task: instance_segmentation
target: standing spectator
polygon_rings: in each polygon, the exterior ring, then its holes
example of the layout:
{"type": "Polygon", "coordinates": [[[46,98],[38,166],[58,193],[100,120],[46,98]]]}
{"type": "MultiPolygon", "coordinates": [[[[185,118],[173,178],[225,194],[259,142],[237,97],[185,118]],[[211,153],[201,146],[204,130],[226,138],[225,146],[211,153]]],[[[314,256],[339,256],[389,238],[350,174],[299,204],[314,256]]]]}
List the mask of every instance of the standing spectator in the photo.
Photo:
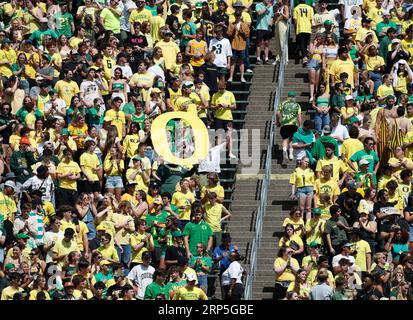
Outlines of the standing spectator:
{"type": "Polygon", "coordinates": [[[270,28],[272,25],[272,20],[274,16],[273,6],[270,0],[265,0],[262,2],[257,4],[255,8],[257,15],[257,20],[256,29],[257,35],[256,52],[257,60],[256,64],[261,64],[261,53],[263,47],[264,49],[264,64],[270,64],[268,59],[269,55],[269,42],[271,38],[271,32],[270,28]]]}
{"type": "Polygon", "coordinates": [[[142,254],[142,259],[143,263],[135,266],[129,273],[127,277],[132,281],[134,285],[134,289],[136,293],[135,297],[140,300],[143,300],[146,289],[153,281],[153,276],[155,269],[150,265],[151,261],[151,255],[148,251],[142,254]]]}
{"type": "Polygon", "coordinates": [[[311,289],[309,297],[310,300],[331,300],[333,295],[333,291],[332,287],[327,284],[326,282],[328,278],[328,274],[326,269],[320,269],[317,277],[318,283],[318,284],[311,289]]]}
{"type": "Polygon", "coordinates": [[[298,271],[300,267],[298,261],[290,256],[295,252],[291,249],[286,247],[281,247],[274,262],[273,270],[274,270],[276,275],[275,279],[275,283],[274,300],[281,300],[285,298],[288,286],[295,280],[295,275],[298,271]]]}
{"type": "Polygon", "coordinates": [[[232,251],[229,258],[231,263],[228,268],[223,272],[222,277],[222,284],[224,291],[224,300],[239,300],[243,297],[244,289],[242,282],[242,276],[246,273],[242,267],[239,262],[242,258],[238,251],[232,251]]]}
{"type": "Polygon", "coordinates": [[[303,66],[307,64],[308,60],[307,54],[309,53],[307,48],[310,42],[310,38],[312,31],[312,21],[314,14],[313,8],[306,4],[304,0],[300,0],[298,5],[294,8],[293,15],[293,20],[295,25],[296,37],[296,41],[298,46],[297,51],[299,54],[299,59],[302,59],[303,66]]]}

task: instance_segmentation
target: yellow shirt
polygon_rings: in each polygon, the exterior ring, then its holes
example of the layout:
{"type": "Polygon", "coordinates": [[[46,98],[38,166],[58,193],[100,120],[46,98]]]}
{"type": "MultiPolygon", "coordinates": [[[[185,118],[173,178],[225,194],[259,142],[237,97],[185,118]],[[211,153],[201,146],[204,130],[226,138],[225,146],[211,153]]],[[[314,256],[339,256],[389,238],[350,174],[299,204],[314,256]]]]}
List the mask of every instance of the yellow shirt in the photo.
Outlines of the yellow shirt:
{"type": "Polygon", "coordinates": [[[99,159],[95,153],[91,154],[84,152],[80,157],[80,164],[81,168],[83,165],[83,168],[88,177],[92,179],[92,181],[99,181],[99,178],[97,174],[91,169],[96,169],[100,167],[100,163],[99,159]]]}
{"type": "Polygon", "coordinates": [[[14,221],[13,213],[17,213],[17,207],[15,201],[10,197],[6,195],[2,192],[0,192],[0,212],[4,214],[4,220],[8,220],[12,222],[14,221]]]}
{"type": "MultiPolygon", "coordinates": [[[[134,73],[130,80],[129,85],[133,87],[139,84],[147,86],[152,87],[154,80],[154,76],[152,73],[147,72],[143,73],[134,73]]],[[[147,101],[148,97],[148,93],[147,90],[142,88],[141,90],[140,88],[140,92],[144,101],[147,101]]]]}
{"type": "Polygon", "coordinates": [[[189,290],[185,287],[180,287],[175,293],[173,297],[173,300],[208,300],[208,298],[203,290],[199,288],[195,287],[191,290],[189,290]]]}
{"type": "Polygon", "coordinates": [[[79,88],[76,82],[72,81],[68,82],[64,80],[59,80],[55,85],[55,90],[57,91],[58,97],[64,100],[66,104],[67,107],[69,107],[73,96],[79,93],[79,88]]]}
{"type": "Polygon", "coordinates": [[[233,119],[232,113],[230,108],[228,107],[218,107],[220,104],[226,104],[227,106],[232,105],[236,103],[235,97],[233,93],[229,91],[225,90],[223,93],[219,92],[216,93],[212,96],[211,105],[218,106],[212,110],[214,110],[214,117],[221,120],[232,121],[233,119]]]}
{"type": "Polygon", "coordinates": [[[294,8],[293,14],[293,18],[296,24],[296,32],[297,34],[302,33],[307,33],[311,34],[312,32],[312,20],[314,15],[314,11],[313,8],[308,5],[304,4],[300,4],[294,8]]]}
{"type": "Polygon", "coordinates": [[[323,158],[318,160],[316,168],[316,172],[321,172],[322,167],[326,165],[331,165],[333,168],[333,174],[332,178],[337,181],[339,180],[339,176],[340,172],[345,172],[347,168],[347,166],[343,163],[341,159],[339,159],[335,156],[334,156],[330,159],[325,158],[327,157],[323,157],[323,158]]]}
{"type": "Polygon", "coordinates": [[[165,27],[165,19],[163,19],[163,17],[156,15],[158,16],[153,16],[151,20],[151,35],[153,42],[156,42],[160,40],[160,27],[161,29],[164,25],[165,27]]]}
{"type": "Polygon", "coordinates": [[[344,72],[348,73],[349,79],[348,77],[348,82],[354,89],[354,72],[357,72],[357,70],[351,58],[348,58],[348,59],[344,61],[340,59],[333,61],[329,70],[329,74],[334,76],[336,82],[340,82],[340,74],[344,72]]]}
{"type": "Polygon", "coordinates": [[[132,134],[130,135],[126,135],[125,139],[123,141],[123,146],[126,157],[131,158],[135,155],[138,148],[138,146],[140,142],[139,135],[137,134],[132,134]]]}
{"type": "Polygon", "coordinates": [[[191,113],[195,116],[198,116],[196,100],[197,97],[200,104],[200,100],[199,98],[195,93],[191,93],[189,97],[178,97],[175,102],[175,111],[185,111],[191,113]]]}
{"type": "Polygon", "coordinates": [[[205,220],[210,226],[213,232],[220,232],[222,231],[221,226],[221,222],[220,222],[222,215],[222,209],[223,205],[218,203],[217,203],[213,206],[209,203],[208,202],[205,206],[206,214],[205,220]]]}
{"type": "Polygon", "coordinates": [[[189,191],[185,194],[181,192],[176,192],[173,194],[171,203],[177,207],[185,206],[187,208],[183,209],[179,209],[179,220],[190,220],[191,206],[191,205],[195,200],[194,194],[189,191]]]}
{"type": "Polygon", "coordinates": [[[388,86],[384,84],[383,84],[379,86],[377,90],[377,96],[380,98],[384,98],[388,96],[389,95],[394,95],[393,85],[388,86]]]}
{"type": "Polygon", "coordinates": [[[374,71],[377,66],[385,66],[385,62],[383,58],[382,57],[378,55],[374,56],[365,55],[365,60],[366,66],[368,71],[374,71]]]}
{"type": "Polygon", "coordinates": [[[13,288],[12,286],[7,286],[9,287],[4,288],[1,295],[1,300],[13,300],[14,293],[15,294],[19,292],[23,292],[24,290],[24,289],[19,287],[18,289],[13,288]]]}
{"type": "Polygon", "coordinates": [[[17,55],[15,51],[15,50],[10,48],[9,50],[3,50],[5,49],[0,50],[0,61],[7,60],[11,63],[12,64],[5,64],[0,65],[0,75],[1,75],[8,78],[13,75],[13,73],[11,69],[11,65],[17,61],[17,55]]]}
{"type": "Polygon", "coordinates": [[[31,127],[31,128],[35,128],[34,127],[36,121],[36,118],[34,114],[32,113],[28,113],[24,119],[25,124],[31,127]]]}
{"type": "Polygon", "coordinates": [[[149,250],[145,247],[142,247],[139,251],[135,251],[133,248],[133,246],[140,244],[142,240],[148,240],[148,238],[146,234],[141,234],[137,232],[136,232],[130,235],[130,244],[132,247],[132,261],[130,262],[137,263],[142,263],[142,254],[149,250]]]}
{"type": "Polygon", "coordinates": [[[134,9],[131,13],[129,17],[129,23],[132,24],[136,22],[140,22],[141,24],[146,21],[147,21],[151,22],[152,18],[152,12],[147,9],[143,8],[140,12],[136,9],[134,9]]]}
{"type": "Polygon", "coordinates": [[[291,174],[290,180],[290,184],[295,185],[296,188],[306,187],[309,186],[313,187],[315,180],[315,176],[313,171],[309,168],[306,168],[304,171],[301,167],[297,167],[295,171],[291,174]]]}
{"type": "Polygon", "coordinates": [[[379,178],[377,190],[385,189],[387,190],[386,186],[389,181],[392,180],[396,181],[397,183],[397,179],[395,177],[391,176],[390,177],[386,176],[383,175],[380,179],[379,178]]]}
{"type": "Polygon", "coordinates": [[[124,228],[122,228],[118,229],[115,235],[115,241],[120,244],[124,245],[129,244],[130,240],[130,235],[135,229],[135,227],[133,219],[131,216],[117,213],[112,214],[112,221],[115,225],[120,224],[128,223],[128,228],[132,230],[133,231],[129,231],[124,228]]]}
{"type": "MultiPolygon", "coordinates": [[[[211,187],[207,185],[208,186],[203,186],[201,190],[201,198],[204,198],[205,194],[207,190],[210,192],[214,192],[216,193],[218,198],[224,198],[225,194],[224,188],[220,185],[214,186],[216,187],[211,187]]],[[[209,199],[206,203],[210,203],[209,199]]]]}
{"type": "MultiPolygon", "coordinates": [[[[64,175],[69,173],[78,174],[82,171],[81,170],[79,166],[76,162],[72,161],[68,163],[64,162],[60,162],[57,168],[56,173],[64,175]]],[[[72,190],[76,191],[77,189],[77,181],[75,180],[70,180],[66,178],[61,178],[60,180],[59,178],[60,184],[60,188],[72,190]]]]}
{"type": "Polygon", "coordinates": [[[410,185],[411,184],[407,185],[403,183],[399,183],[397,188],[396,191],[399,195],[399,197],[401,200],[402,204],[404,204],[405,200],[409,194],[412,190],[412,186],[410,185]]]}
{"type": "Polygon", "coordinates": [[[40,58],[39,54],[35,52],[31,53],[20,51],[19,53],[18,51],[17,57],[20,53],[24,53],[26,56],[27,60],[29,63],[25,65],[25,68],[26,72],[30,79],[35,79],[36,75],[36,70],[34,67],[34,62],[38,62],[36,63],[40,64],[40,58]],[[32,54],[32,59],[31,57],[32,54]]]}
{"type": "Polygon", "coordinates": [[[408,76],[405,76],[403,72],[402,74],[398,74],[398,77],[396,87],[395,85],[394,90],[402,93],[407,94],[407,92],[408,76]]]}
{"type": "Polygon", "coordinates": [[[53,67],[54,73],[54,77],[58,78],[60,74],[60,71],[54,66],[58,65],[62,66],[62,58],[60,54],[61,53],[54,53],[52,56],[52,58],[53,62],[51,66],[53,67]]]}
{"type": "Polygon", "coordinates": [[[382,14],[383,9],[381,7],[380,9],[375,6],[373,7],[369,7],[366,16],[372,20],[371,25],[372,29],[376,30],[376,26],[379,22],[383,21],[382,14]]]}
{"type": "Polygon", "coordinates": [[[117,113],[114,109],[110,109],[105,113],[105,117],[107,117],[111,119],[111,124],[115,126],[117,126],[116,127],[118,131],[118,136],[121,140],[122,139],[125,126],[126,122],[125,113],[122,111],[118,111],[117,113]]]}
{"type": "MultiPolygon", "coordinates": [[[[251,25],[252,21],[250,14],[247,12],[243,11],[241,15],[241,20],[249,25],[251,25]]],[[[231,23],[235,22],[235,15],[231,13],[230,15],[229,13],[229,23],[231,23]]]]}
{"type": "Polygon", "coordinates": [[[314,189],[315,193],[319,196],[315,204],[319,207],[320,203],[319,197],[322,194],[326,194],[330,195],[331,199],[334,196],[338,196],[340,193],[340,189],[336,180],[332,179],[332,178],[328,181],[327,182],[324,178],[320,178],[315,181],[315,185],[314,189]]]}
{"type": "Polygon", "coordinates": [[[289,240],[288,240],[284,238],[284,237],[279,240],[279,247],[285,246],[287,247],[291,247],[292,242],[296,242],[294,243],[298,245],[303,248],[304,244],[301,238],[301,237],[296,234],[293,234],[289,240]]]}
{"type": "Polygon", "coordinates": [[[100,252],[103,258],[103,259],[119,261],[119,257],[117,252],[114,246],[112,245],[111,245],[107,248],[103,247],[105,246],[99,246],[101,247],[97,248],[97,251],[100,252]]]}
{"type": "Polygon", "coordinates": [[[307,221],[306,226],[305,225],[306,232],[312,232],[311,235],[306,237],[306,243],[309,244],[312,242],[315,242],[319,244],[323,244],[323,234],[326,220],[320,218],[317,222],[313,219],[309,219],[311,220],[307,221]],[[320,230],[321,227],[321,232],[320,230]]]}
{"type": "MultiPolygon", "coordinates": [[[[401,41],[403,48],[406,50],[410,53],[409,63],[410,65],[413,61],[413,57],[412,59],[413,53],[413,39],[408,39],[407,37],[401,41]]],[[[409,21],[409,26],[411,23],[411,21],[409,21]]]]}
{"type": "Polygon", "coordinates": [[[111,79],[111,75],[113,67],[116,65],[116,61],[111,57],[107,57],[107,56],[103,54],[103,60],[102,58],[104,68],[105,76],[106,79],[109,80],[111,79]]]}
{"type": "MultiPolygon", "coordinates": [[[[413,143],[413,131],[409,131],[404,137],[403,143],[413,143]]],[[[411,146],[407,148],[407,152],[406,157],[410,159],[413,159],[413,146],[411,146]]]]}
{"type": "Polygon", "coordinates": [[[176,56],[180,51],[179,47],[175,42],[171,40],[167,42],[166,43],[163,39],[156,44],[156,45],[162,49],[162,53],[164,58],[165,58],[165,65],[166,69],[170,70],[172,66],[176,63],[176,56]]]}
{"type": "MultiPolygon", "coordinates": [[[[31,289],[29,296],[29,300],[37,300],[37,294],[41,291],[37,290],[33,289],[32,291],[31,289]]],[[[42,291],[45,295],[46,300],[51,300],[50,297],[49,292],[48,294],[47,290],[42,290],[42,291]]]]}
{"type": "MultiPolygon", "coordinates": [[[[75,251],[79,253],[80,253],[80,251],[76,242],[76,241],[73,240],[69,242],[66,242],[65,240],[61,240],[57,242],[56,243],[53,248],[53,252],[57,254],[57,256],[68,255],[70,252],[75,251]]],[[[62,267],[65,263],[65,259],[63,259],[58,262],[58,266],[62,267]]]]}
{"type": "Polygon", "coordinates": [[[360,269],[362,271],[370,271],[368,270],[367,269],[366,256],[367,254],[371,254],[371,249],[369,243],[364,240],[359,240],[358,242],[354,243],[352,248],[358,253],[355,256],[355,260],[356,264],[360,269]]]}
{"type": "Polygon", "coordinates": [[[135,188],[137,190],[142,190],[146,192],[148,192],[148,187],[145,183],[144,181],[141,173],[138,173],[132,181],[131,176],[135,170],[134,168],[128,168],[126,172],[126,180],[129,182],[133,182],[137,184],[135,188]]]}
{"type": "Polygon", "coordinates": [[[104,170],[108,177],[109,176],[121,176],[124,169],[124,161],[122,160],[120,160],[119,167],[118,169],[117,160],[113,160],[110,158],[110,154],[108,154],[108,155],[104,161],[104,170]],[[112,166],[111,170],[108,174],[107,171],[112,166]]]}
{"type": "MultiPolygon", "coordinates": [[[[77,151],[77,146],[75,141],[70,137],[69,137],[68,141],[68,145],[72,151],[77,151]]],[[[62,161],[64,157],[63,152],[66,148],[65,146],[61,146],[60,149],[59,153],[57,155],[58,159],[62,161]]],[[[55,149],[57,149],[57,148],[60,143],[59,141],[55,149]]]]}
{"type": "Polygon", "coordinates": [[[294,228],[295,235],[302,237],[303,235],[302,229],[298,230],[300,226],[304,227],[304,222],[303,218],[299,218],[298,220],[294,220],[289,217],[286,217],[283,222],[282,226],[283,228],[289,224],[291,224],[295,227],[294,228]]]}
{"type": "MultiPolygon", "coordinates": [[[[287,267],[284,271],[284,272],[279,275],[276,274],[275,279],[275,281],[294,281],[295,279],[295,275],[292,270],[291,267],[287,267]]],[[[287,262],[281,257],[279,257],[275,259],[273,267],[278,268],[284,265],[287,262]]],[[[291,258],[290,263],[291,265],[295,265],[293,266],[298,269],[300,266],[298,262],[295,258],[291,258]]]]}
{"type": "Polygon", "coordinates": [[[189,41],[188,45],[190,48],[190,54],[193,55],[197,54],[201,54],[202,56],[198,58],[191,56],[190,60],[190,64],[194,67],[199,67],[203,65],[204,63],[204,57],[206,53],[207,49],[207,45],[205,41],[203,40],[202,39],[199,43],[197,40],[193,39],[189,41]]]}
{"type": "Polygon", "coordinates": [[[355,39],[356,42],[359,42],[364,39],[368,32],[372,33],[373,41],[374,44],[378,44],[379,42],[376,34],[373,29],[367,29],[362,27],[357,31],[355,39]]]}
{"type": "Polygon", "coordinates": [[[351,156],[355,153],[363,149],[364,148],[363,144],[360,140],[352,138],[345,139],[342,145],[342,149],[341,151],[347,161],[349,161],[351,156]]]}
{"type": "MultiPolygon", "coordinates": [[[[73,294],[74,298],[76,298],[76,300],[79,300],[82,295],[82,291],[77,289],[74,289],[73,294]]],[[[93,293],[90,291],[92,290],[86,289],[86,292],[87,300],[89,300],[93,298],[93,293]]]]}

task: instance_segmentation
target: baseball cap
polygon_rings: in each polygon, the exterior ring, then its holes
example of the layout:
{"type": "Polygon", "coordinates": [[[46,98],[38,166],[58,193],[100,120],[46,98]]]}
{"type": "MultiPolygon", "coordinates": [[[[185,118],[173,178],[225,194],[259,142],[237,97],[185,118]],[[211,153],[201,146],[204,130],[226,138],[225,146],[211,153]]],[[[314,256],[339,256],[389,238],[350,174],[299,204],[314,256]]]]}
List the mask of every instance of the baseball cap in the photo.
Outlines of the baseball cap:
{"type": "Polygon", "coordinates": [[[151,91],[151,93],[161,93],[162,91],[158,88],[153,88],[151,91]]]}
{"type": "Polygon", "coordinates": [[[130,188],[135,186],[138,184],[136,182],[130,181],[126,184],[126,188],[130,188]]]}
{"type": "Polygon", "coordinates": [[[196,276],[193,274],[188,274],[187,277],[187,281],[189,282],[196,281],[196,276]]]}
{"type": "Polygon", "coordinates": [[[183,237],[184,236],[182,232],[179,230],[177,230],[173,232],[173,237],[183,237]]]}
{"type": "Polygon", "coordinates": [[[329,125],[325,125],[323,128],[322,132],[324,135],[328,135],[331,134],[331,130],[332,131],[330,126],[329,125]]]}
{"type": "Polygon", "coordinates": [[[361,159],[359,162],[359,165],[369,165],[369,161],[365,159],[361,159]]]}
{"type": "Polygon", "coordinates": [[[42,23],[48,23],[48,19],[44,17],[43,17],[39,19],[39,22],[42,23]]]}
{"type": "Polygon", "coordinates": [[[396,97],[395,96],[390,94],[391,95],[387,95],[386,98],[386,100],[392,99],[396,99],[396,97]]]}
{"type": "Polygon", "coordinates": [[[320,263],[324,262],[328,261],[328,257],[323,255],[324,256],[319,256],[318,260],[318,264],[322,264],[320,263]]]}
{"type": "Polygon", "coordinates": [[[313,241],[309,244],[309,247],[319,247],[319,244],[317,242],[313,241]]]}
{"type": "Polygon", "coordinates": [[[289,91],[287,95],[289,97],[296,97],[296,91],[289,91]]]}
{"type": "Polygon", "coordinates": [[[352,244],[350,243],[344,243],[346,244],[342,245],[342,248],[347,247],[351,248],[352,246],[352,244]]]}
{"type": "Polygon", "coordinates": [[[382,10],[382,16],[390,15],[390,12],[387,10],[382,10]]]}
{"type": "Polygon", "coordinates": [[[109,265],[113,264],[109,261],[104,259],[105,260],[101,260],[99,264],[101,266],[105,265],[109,265]]]}
{"type": "Polygon", "coordinates": [[[71,282],[66,282],[64,285],[65,288],[70,287],[74,287],[74,284],[71,282]]]}
{"type": "Polygon", "coordinates": [[[134,160],[139,161],[143,159],[138,155],[136,155],[131,159],[134,160]]]}
{"type": "Polygon", "coordinates": [[[200,9],[202,8],[202,2],[196,2],[195,7],[195,8],[200,9]]]}
{"type": "Polygon", "coordinates": [[[2,42],[2,43],[6,43],[10,44],[11,42],[12,41],[8,38],[4,38],[2,42]]]}
{"type": "Polygon", "coordinates": [[[349,120],[349,124],[353,124],[357,122],[360,122],[360,119],[356,116],[352,116],[349,120]]]}
{"type": "Polygon", "coordinates": [[[20,144],[23,144],[30,145],[30,141],[28,137],[22,137],[20,141],[20,144]]]}
{"type": "Polygon", "coordinates": [[[393,39],[391,43],[394,44],[399,43],[402,41],[400,39],[396,38],[394,39],[393,39]]]}
{"type": "Polygon", "coordinates": [[[63,128],[62,130],[61,128],[60,134],[63,135],[70,135],[70,133],[68,129],[67,128],[63,128]]]}
{"type": "Polygon", "coordinates": [[[106,229],[104,225],[100,224],[100,225],[96,227],[96,231],[106,231],[106,229]]]}
{"type": "Polygon", "coordinates": [[[351,95],[346,95],[345,98],[346,101],[350,100],[354,100],[354,97],[351,95]]]}
{"type": "Polygon", "coordinates": [[[356,188],[356,185],[354,181],[352,180],[348,182],[347,185],[348,188],[356,188]]]}
{"type": "Polygon", "coordinates": [[[321,209],[319,208],[313,208],[312,211],[313,214],[316,215],[321,215],[321,209]]]}
{"type": "Polygon", "coordinates": [[[154,181],[152,181],[151,183],[150,181],[149,188],[155,188],[155,187],[159,188],[160,187],[158,182],[154,181]]]}
{"type": "Polygon", "coordinates": [[[150,252],[146,251],[142,254],[142,259],[144,260],[148,260],[152,258],[150,257],[152,257],[150,252]]]}
{"type": "Polygon", "coordinates": [[[7,271],[12,269],[16,267],[15,266],[13,263],[7,263],[5,266],[5,270],[7,271]]]}
{"type": "Polygon", "coordinates": [[[182,88],[190,88],[194,85],[192,81],[186,81],[182,83],[182,88]]]}
{"type": "Polygon", "coordinates": [[[9,187],[13,189],[14,190],[16,190],[16,185],[14,181],[10,180],[9,180],[5,182],[4,187],[9,187]]]}
{"type": "Polygon", "coordinates": [[[325,22],[324,20],[324,25],[331,25],[334,23],[330,20],[326,20],[325,22]]]}
{"type": "Polygon", "coordinates": [[[17,239],[28,239],[29,237],[24,233],[21,233],[17,234],[17,239]]]}
{"type": "Polygon", "coordinates": [[[49,94],[53,94],[57,93],[56,89],[52,88],[49,90],[49,94]]]}

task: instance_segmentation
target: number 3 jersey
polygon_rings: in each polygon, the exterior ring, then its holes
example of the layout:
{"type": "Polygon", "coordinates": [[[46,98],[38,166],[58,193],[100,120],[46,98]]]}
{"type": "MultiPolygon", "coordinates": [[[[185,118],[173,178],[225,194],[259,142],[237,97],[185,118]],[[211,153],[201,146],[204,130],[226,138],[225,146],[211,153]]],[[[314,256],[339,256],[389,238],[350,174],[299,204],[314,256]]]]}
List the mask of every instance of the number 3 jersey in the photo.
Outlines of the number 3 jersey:
{"type": "Polygon", "coordinates": [[[212,38],[210,42],[209,47],[209,51],[213,51],[212,50],[214,46],[216,48],[215,52],[216,56],[214,62],[214,64],[218,67],[224,68],[227,67],[227,58],[228,56],[232,56],[232,50],[230,42],[227,38],[218,39],[216,38],[212,38]]]}

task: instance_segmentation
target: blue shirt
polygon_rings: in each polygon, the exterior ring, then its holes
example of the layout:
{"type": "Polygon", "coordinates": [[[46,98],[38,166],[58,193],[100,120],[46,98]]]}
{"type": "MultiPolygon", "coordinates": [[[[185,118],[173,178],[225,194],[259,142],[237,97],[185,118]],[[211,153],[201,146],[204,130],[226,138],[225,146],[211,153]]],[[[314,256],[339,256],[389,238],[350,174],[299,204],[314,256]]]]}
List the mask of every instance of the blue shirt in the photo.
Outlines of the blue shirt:
{"type": "Polygon", "coordinates": [[[222,270],[226,270],[229,266],[231,262],[229,259],[231,251],[233,251],[234,250],[236,246],[234,244],[230,244],[229,247],[229,249],[226,249],[223,244],[221,244],[215,248],[213,256],[214,260],[218,259],[217,258],[222,256],[223,257],[220,261],[219,263],[221,271],[222,270]],[[226,257],[225,255],[224,257],[224,253],[227,253],[226,257]]]}
{"type": "Polygon", "coordinates": [[[260,16],[257,12],[257,18],[256,29],[259,30],[264,30],[268,31],[270,30],[270,26],[271,20],[274,16],[273,7],[267,8],[266,7],[264,3],[260,3],[256,5],[256,12],[260,11],[266,8],[266,11],[261,15],[260,16]]]}

